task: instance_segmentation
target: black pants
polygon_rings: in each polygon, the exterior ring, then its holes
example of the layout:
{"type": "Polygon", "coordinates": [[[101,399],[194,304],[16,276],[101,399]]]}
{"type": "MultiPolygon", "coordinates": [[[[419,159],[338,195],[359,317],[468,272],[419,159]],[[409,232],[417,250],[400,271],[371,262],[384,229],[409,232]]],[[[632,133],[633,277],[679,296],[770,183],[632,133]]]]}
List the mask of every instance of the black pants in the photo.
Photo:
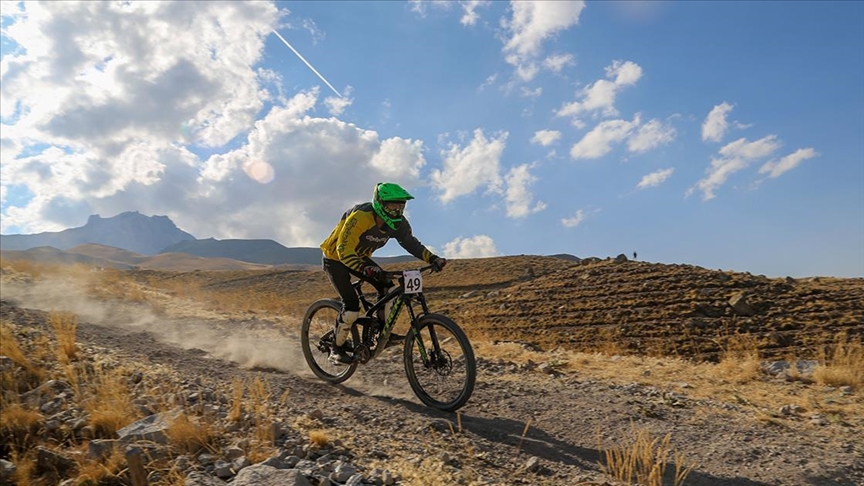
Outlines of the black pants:
{"type": "MultiPolygon", "coordinates": [[[[351,284],[352,276],[367,281],[375,287],[378,293],[379,298],[385,294],[385,288],[378,282],[369,279],[358,272],[355,272],[339,261],[325,258],[323,258],[323,268],[329,279],[332,285],[337,292],[343,304],[342,311],[360,311],[360,302],[358,297],[351,284]]],[[[369,258],[365,258],[366,265],[377,265],[374,261],[369,258]]]]}

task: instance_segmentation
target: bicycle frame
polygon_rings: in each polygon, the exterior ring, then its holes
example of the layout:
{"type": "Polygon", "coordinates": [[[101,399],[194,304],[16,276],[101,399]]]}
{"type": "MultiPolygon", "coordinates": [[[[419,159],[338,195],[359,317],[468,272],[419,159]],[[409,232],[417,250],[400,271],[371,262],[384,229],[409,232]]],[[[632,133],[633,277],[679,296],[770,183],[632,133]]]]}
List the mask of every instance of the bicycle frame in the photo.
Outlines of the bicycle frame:
{"type": "MultiPolygon", "coordinates": [[[[423,291],[422,282],[418,274],[434,269],[430,267],[381,274],[392,284],[399,283],[372,302],[371,294],[364,294],[362,284],[369,281],[364,278],[350,283],[362,305],[362,315],[356,319],[350,331],[353,354],[348,362],[334,363],[332,359],[335,333],[332,327],[333,313],[339,313],[343,304],[335,299],[320,299],[311,304],[304,316],[301,328],[301,345],[305,359],[316,376],[333,384],[342,383],[351,377],[359,366],[381,355],[384,349],[399,343],[391,342],[392,332],[403,308],[407,308],[410,321],[409,330],[402,345],[402,359],[409,384],[416,395],[425,405],[444,411],[454,411],[464,405],[472,394],[476,379],[476,362],[469,340],[458,324],[445,315],[430,312],[423,291]],[[381,315],[386,308],[388,315],[381,315]]],[[[382,287],[375,285],[377,291],[382,287]]]]}
{"type": "MultiPolygon", "coordinates": [[[[420,317],[429,313],[427,302],[423,293],[411,294],[404,294],[404,281],[401,272],[387,272],[386,275],[390,278],[397,278],[399,282],[390,292],[373,304],[366,297],[362,289],[363,279],[352,283],[365,312],[364,316],[377,322],[376,314],[391,301],[395,300],[389,315],[385,317],[385,321],[379,335],[378,344],[370,359],[378,357],[383,351],[385,347],[382,343],[386,343],[404,305],[409,314],[411,329],[410,335],[405,339],[420,339],[420,335],[415,330],[415,324],[420,317]],[[415,313],[412,301],[419,303],[422,310],[421,314],[415,313]]],[[[428,362],[425,348],[421,340],[419,348],[424,363],[428,362]]],[[[437,339],[433,334],[432,339],[437,345],[437,339]]],[[[427,267],[422,270],[432,267],[427,267]]]]}

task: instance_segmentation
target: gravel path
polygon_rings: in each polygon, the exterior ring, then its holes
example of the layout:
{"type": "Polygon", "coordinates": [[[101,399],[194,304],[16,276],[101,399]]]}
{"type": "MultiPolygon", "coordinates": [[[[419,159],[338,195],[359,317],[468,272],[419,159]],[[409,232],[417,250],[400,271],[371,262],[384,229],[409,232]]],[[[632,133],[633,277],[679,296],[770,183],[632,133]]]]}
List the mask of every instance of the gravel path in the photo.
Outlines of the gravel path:
{"type": "MultiPolygon", "coordinates": [[[[99,303],[73,298],[66,302],[32,286],[16,288],[8,283],[4,285],[0,317],[17,328],[46,327],[46,310],[64,307],[79,314],[78,341],[82,348],[129,363],[139,363],[146,377],[148,365],[169,369],[183,382],[197,382],[230,395],[231,382],[261,378],[271,385],[274,402],[287,397],[278,407],[288,425],[298,417],[314,416],[350,454],[352,465],[367,471],[383,465],[405,484],[600,484],[614,484],[600,471],[601,447],[620,440],[638,427],[659,438],[671,432],[671,447],[694,465],[685,485],[864,485],[864,442],[860,440],[864,417],[839,423],[814,424],[808,415],[795,414],[768,421],[759,419],[759,411],[751,405],[690,398],[687,384],[673,382],[664,387],[591,379],[579,371],[560,372],[548,367],[529,366],[478,356],[479,371],[476,392],[459,414],[439,412],[425,407],[413,396],[402,367],[400,348],[389,350],[379,359],[363,366],[344,385],[332,386],[317,380],[305,366],[296,337],[297,322],[212,315],[197,318],[171,313],[158,315],[141,306],[99,303]],[[412,479],[412,470],[422,470],[435,462],[440,478],[412,479]]],[[[862,402],[861,391],[837,390],[837,400],[862,402]]],[[[784,386],[817,387],[796,382],[784,386]]]]}

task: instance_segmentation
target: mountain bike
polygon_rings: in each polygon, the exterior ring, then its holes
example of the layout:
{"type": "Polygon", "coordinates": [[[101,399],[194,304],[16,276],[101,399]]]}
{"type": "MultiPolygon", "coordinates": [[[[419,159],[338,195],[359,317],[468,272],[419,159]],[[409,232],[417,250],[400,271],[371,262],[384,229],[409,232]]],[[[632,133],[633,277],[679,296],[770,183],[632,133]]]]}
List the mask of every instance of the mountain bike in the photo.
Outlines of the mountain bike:
{"type": "Polygon", "coordinates": [[[363,311],[352,326],[350,340],[346,341],[352,362],[338,365],[330,362],[328,358],[335,339],[334,326],[342,307],[341,301],[333,299],[322,299],[315,302],[306,310],[301,329],[301,340],[304,356],[310,368],[317,377],[334,384],[345,382],[353,375],[359,364],[365,364],[379,356],[388,345],[391,333],[403,308],[408,310],[410,325],[403,346],[403,358],[406,375],[414,393],[427,406],[445,411],[455,411],[465,404],[473,392],[476,378],[476,364],[471,344],[463,331],[452,319],[440,314],[430,313],[423,291],[423,273],[432,270],[432,265],[418,269],[381,273],[385,282],[398,283],[385,295],[373,303],[363,292],[363,280],[353,281],[352,285],[360,300],[363,311]],[[392,301],[388,315],[384,316],[384,310],[392,301]]]}

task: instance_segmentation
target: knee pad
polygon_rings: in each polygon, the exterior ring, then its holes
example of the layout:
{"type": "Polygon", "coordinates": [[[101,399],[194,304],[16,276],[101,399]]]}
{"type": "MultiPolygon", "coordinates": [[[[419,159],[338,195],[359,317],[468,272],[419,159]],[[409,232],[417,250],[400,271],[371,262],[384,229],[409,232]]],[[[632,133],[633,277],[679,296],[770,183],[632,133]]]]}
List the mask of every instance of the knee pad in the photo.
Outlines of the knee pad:
{"type": "Polygon", "coordinates": [[[350,326],[352,324],[356,321],[359,316],[359,311],[343,311],[340,319],[342,323],[350,326]]]}

